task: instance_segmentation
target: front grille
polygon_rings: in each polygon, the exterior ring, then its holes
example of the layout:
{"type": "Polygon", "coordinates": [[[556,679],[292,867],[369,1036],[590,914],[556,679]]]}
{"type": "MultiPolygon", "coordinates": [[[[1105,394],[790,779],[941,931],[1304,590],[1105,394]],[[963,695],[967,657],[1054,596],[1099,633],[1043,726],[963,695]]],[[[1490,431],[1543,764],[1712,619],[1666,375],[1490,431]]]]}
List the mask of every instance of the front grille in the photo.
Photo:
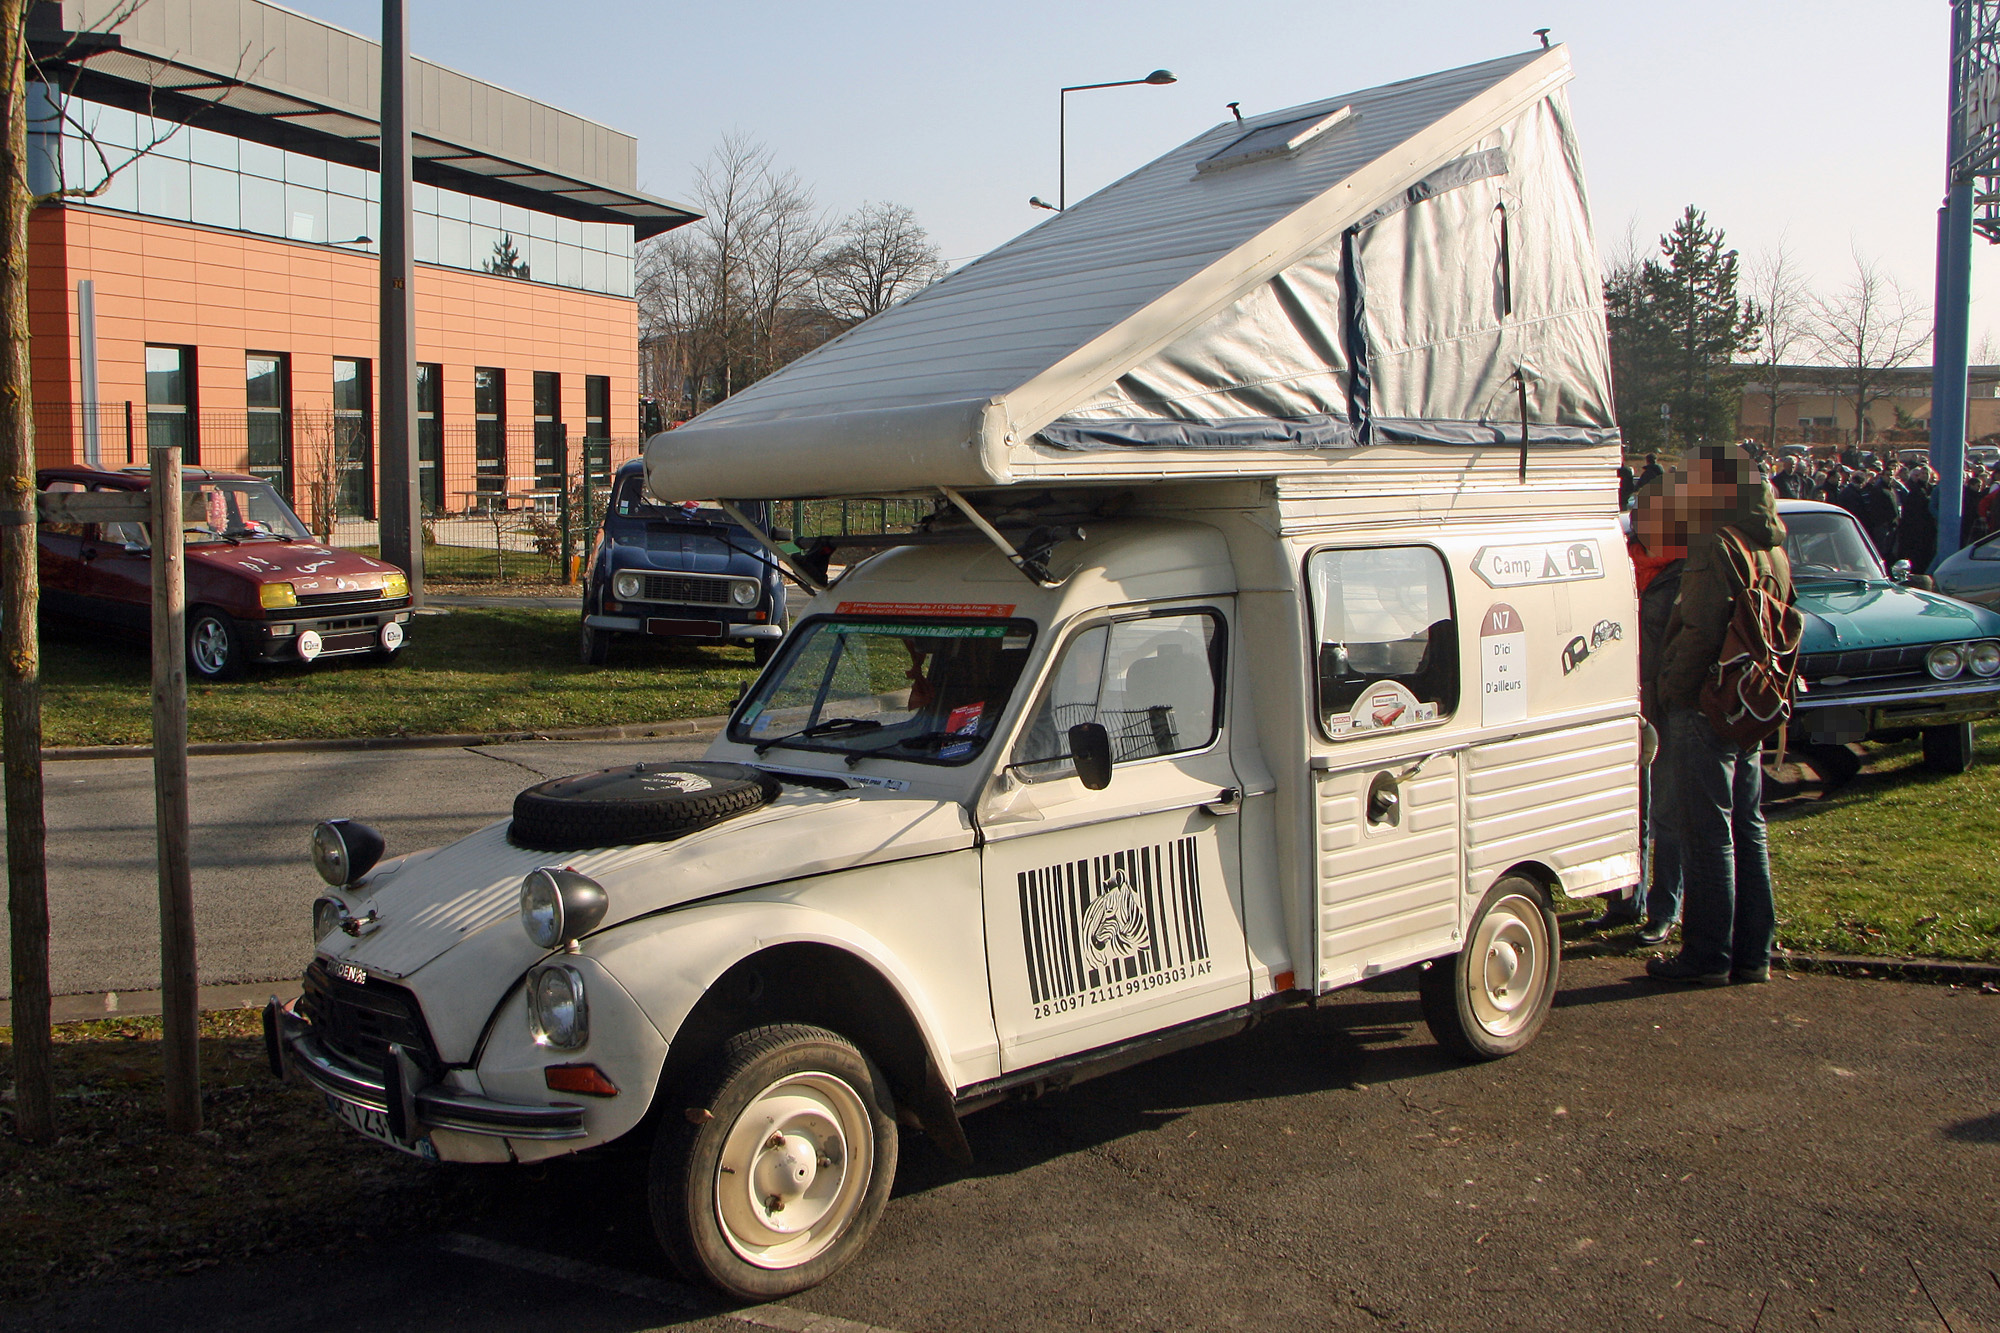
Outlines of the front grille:
{"type": "Polygon", "coordinates": [[[313,1025],[313,1033],[330,1052],[379,1078],[385,1077],[390,1044],[402,1045],[435,1073],[439,1064],[415,997],[403,987],[372,977],[364,983],[346,981],[334,976],[325,958],[316,958],[306,972],[299,1010],[313,1025]]]}
{"type": "Polygon", "coordinates": [[[1851,677],[1902,674],[1924,670],[1924,658],[1932,644],[1803,655],[1800,661],[1800,672],[1810,680],[1830,675],[1851,677]]]}
{"type": "Polygon", "coordinates": [[[382,592],[378,589],[351,590],[328,593],[299,594],[297,599],[300,606],[315,606],[377,601],[381,600],[382,592]]]}
{"type": "Polygon", "coordinates": [[[729,580],[653,574],[648,574],[643,577],[643,591],[639,600],[694,605],[729,605],[729,580]]]}

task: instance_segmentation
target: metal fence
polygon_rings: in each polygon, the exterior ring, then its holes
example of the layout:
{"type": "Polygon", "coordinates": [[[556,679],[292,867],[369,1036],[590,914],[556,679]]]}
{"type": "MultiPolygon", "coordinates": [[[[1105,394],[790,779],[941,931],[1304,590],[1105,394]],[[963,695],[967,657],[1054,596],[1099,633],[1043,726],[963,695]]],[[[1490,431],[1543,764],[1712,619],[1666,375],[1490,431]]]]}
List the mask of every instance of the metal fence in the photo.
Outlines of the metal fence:
{"type": "MultiPolygon", "coordinates": [[[[440,583],[569,583],[588,556],[616,469],[640,454],[642,439],[587,437],[564,422],[439,421],[419,413],[417,427],[426,577],[440,583]]],[[[121,403],[36,405],[37,454],[43,467],[85,460],[110,468],[146,466],[148,443],[178,444],[185,463],[262,477],[280,491],[316,537],[332,546],[378,550],[379,460],[370,413],[287,409],[195,412],[121,403]]],[[[774,506],[772,522],[790,525],[799,538],[905,531],[934,507],[931,502],[900,499],[795,501],[774,506]]]]}

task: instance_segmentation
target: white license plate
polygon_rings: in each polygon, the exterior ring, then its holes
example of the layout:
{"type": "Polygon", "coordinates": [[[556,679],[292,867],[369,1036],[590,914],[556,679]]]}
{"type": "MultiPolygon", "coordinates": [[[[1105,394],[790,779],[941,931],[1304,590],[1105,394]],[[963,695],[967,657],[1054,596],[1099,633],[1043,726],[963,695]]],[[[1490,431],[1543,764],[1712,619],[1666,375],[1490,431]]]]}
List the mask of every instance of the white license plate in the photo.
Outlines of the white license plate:
{"type": "Polygon", "coordinates": [[[434,1162],[439,1160],[435,1149],[427,1135],[419,1138],[413,1143],[406,1143],[395,1138],[390,1131],[386,1113],[358,1106],[326,1093],[327,1107],[337,1120],[362,1134],[406,1153],[434,1162]]]}

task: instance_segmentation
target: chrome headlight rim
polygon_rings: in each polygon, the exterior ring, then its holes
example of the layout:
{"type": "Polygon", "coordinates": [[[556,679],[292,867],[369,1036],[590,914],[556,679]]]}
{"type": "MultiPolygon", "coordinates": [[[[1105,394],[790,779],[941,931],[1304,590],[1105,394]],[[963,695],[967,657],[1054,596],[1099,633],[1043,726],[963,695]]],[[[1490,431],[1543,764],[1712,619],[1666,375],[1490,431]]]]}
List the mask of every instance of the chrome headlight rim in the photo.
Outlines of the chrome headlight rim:
{"type": "Polygon", "coordinates": [[[335,888],[349,887],[358,881],[377,865],[385,849],[385,838],[371,826],[345,817],[320,821],[313,829],[310,840],[311,854],[316,871],[326,883],[335,888]]]}
{"type": "Polygon", "coordinates": [[[754,606],[762,596],[762,586],[754,580],[733,580],[730,586],[730,598],[736,606],[746,608],[754,606]]]}
{"type": "Polygon", "coordinates": [[[581,969],[571,964],[559,963],[535,968],[528,974],[525,1004],[530,1035],[537,1046],[568,1051],[580,1049],[588,1043],[589,1025],[587,990],[581,969]],[[558,982],[565,994],[549,994],[558,982]]]}
{"type": "Polygon", "coordinates": [[[2000,641],[1986,640],[1968,645],[1965,656],[1966,666],[1974,675],[1983,678],[1990,678],[2000,674],[2000,641]]]}
{"type": "Polygon", "coordinates": [[[1925,658],[1926,670],[1935,680],[1948,681],[1956,678],[1964,671],[1966,655],[1962,644],[1937,644],[1930,649],[1925,658]]]}
{"type": "Polygon", "coordinates": [[[620,572],[613,577],[612,586],[614,596],[620,600],[641,600],[644,589],[642,576],[631,572],[620,572]]]}
{"type": "Polygon", "coordinates": [[[315,899],[312,907],[313,935],[314,943],[318,944],[340,929],[341,922],[348,917],[350,909],[342,900],[331,895],[322,895],[315,899]]]}

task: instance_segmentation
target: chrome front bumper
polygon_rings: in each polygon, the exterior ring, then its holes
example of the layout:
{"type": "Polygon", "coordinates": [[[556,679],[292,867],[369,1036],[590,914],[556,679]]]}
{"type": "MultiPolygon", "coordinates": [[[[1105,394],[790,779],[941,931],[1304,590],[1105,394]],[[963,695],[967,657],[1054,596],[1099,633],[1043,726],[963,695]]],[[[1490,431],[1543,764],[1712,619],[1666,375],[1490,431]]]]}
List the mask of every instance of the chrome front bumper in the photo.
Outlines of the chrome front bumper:
{"type": "MultiPolygon", "coordinates": [[[[623,633],[642,633],[645,629],[645,622],[650,617],[591,614],[584,617],[584,623],[591,628],[623,633]]],[[[722,637],[732,639],[774,639],[783,637],[784,627],[771,624],[734,624],[719,621],[722,625],[722,637]]],[[[709,619],[695,615],[681,618],[709,619]]]]}
{"type": "Polygon", "coordinates": [[[582,1106],[571,1103],[528,1105],[503,1102],[457,1091],[428,1080],[421,1068],[402,1047],[392,1046],[387,1081],[379,1081],[328,1052],[314,1035],[311,1022],[273,997],[262,1012],[266,1052],[273,1074],[282,1079],[296,1079],[335,1100],[386,1116],[392,1133],[400,1142],[413,1143],[430,1129],[446,1129],[469,1134],[528,1140],[565,1140],[586,1137],[582,1106]]]}
{"type": "Polygon", "coordinates": [[[1869,687],[1865,683],[1810,690],[1794,701],[1793,730],[1811,735],[1824,730],[1842,739],[1860,740],[1867,733],[1945,725],[2000,716],[2000,677],[1923,685],[1904,684],[1869,687]]]}

